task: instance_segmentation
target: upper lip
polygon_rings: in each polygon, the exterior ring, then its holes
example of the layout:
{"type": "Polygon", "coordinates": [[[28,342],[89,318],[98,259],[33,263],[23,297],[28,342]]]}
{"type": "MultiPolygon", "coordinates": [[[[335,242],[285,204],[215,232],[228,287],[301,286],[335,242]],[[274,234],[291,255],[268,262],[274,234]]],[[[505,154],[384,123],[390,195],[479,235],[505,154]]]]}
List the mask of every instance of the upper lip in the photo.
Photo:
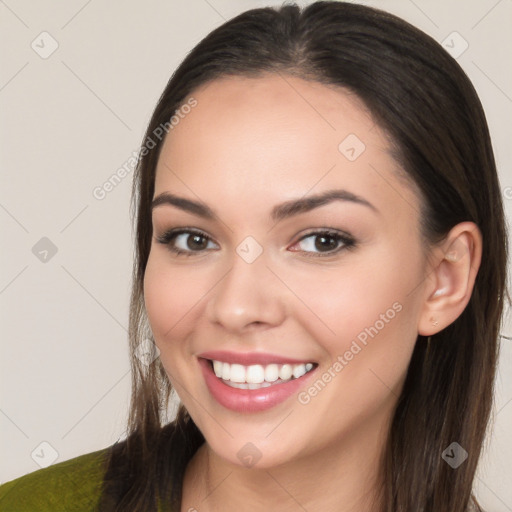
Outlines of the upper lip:
{"type": "Polygon", "coordinates": [[[274,364],[306,364],[314,361],[310,360],[301,360],[275,354],[258,352],[244,352],[246,353],[218,350],[202,352],[198,357],[206,359],[220,361],[232,364],[240,364],[246,366],[258,364],[263,365],[274,364]]]}

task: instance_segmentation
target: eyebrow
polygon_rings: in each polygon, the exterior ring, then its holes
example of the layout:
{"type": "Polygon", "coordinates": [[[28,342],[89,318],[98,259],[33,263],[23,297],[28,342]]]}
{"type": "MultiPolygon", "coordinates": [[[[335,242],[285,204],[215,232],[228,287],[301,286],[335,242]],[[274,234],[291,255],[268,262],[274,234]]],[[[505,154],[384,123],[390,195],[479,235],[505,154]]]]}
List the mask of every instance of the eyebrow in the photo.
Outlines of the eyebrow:
{"type": "MultiPolygon", "coordinates": [[[[298,214],[307,212],[335,201],[340,201],[358,204],[365,206],[377,213],[379,213],[378,209],[372,204],[365,199],[346,190],[340,189],[326,191],[315,195],[287,201],[276,206],[272,209],[270,217],[274,221],[280,221],[298,214]]],[[[215,212],[203,202],[193,200],[177,196],[167,192],[163,192],[153,199],[151,206],[152,210],[162,205],[171,205],[200,217],[210,220],[218,218],[215,212]]]]}

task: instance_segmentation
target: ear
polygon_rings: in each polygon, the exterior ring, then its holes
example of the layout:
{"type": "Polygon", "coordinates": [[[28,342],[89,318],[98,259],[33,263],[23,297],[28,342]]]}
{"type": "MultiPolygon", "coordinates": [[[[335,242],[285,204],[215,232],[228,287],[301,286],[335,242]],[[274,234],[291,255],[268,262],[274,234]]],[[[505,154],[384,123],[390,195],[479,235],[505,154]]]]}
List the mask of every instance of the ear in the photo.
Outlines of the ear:
{"type": "Polygon", "coordinates": [[[430,259],[431,265],[424,289],[425,295],[418,321],[418,333],[424,336],[432,336],[454,322],[464,310],[470,299],[481,260],[482,248],[482,237],[479,229],[474,222],[463,222],[453,227],[441,244],[433,249],[433,255],[430,259]]]}

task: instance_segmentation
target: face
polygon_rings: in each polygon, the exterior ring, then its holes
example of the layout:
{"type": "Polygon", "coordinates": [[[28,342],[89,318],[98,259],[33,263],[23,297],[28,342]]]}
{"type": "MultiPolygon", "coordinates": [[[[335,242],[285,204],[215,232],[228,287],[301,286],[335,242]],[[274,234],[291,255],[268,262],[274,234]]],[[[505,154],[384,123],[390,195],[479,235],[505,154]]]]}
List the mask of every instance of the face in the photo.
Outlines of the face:
{"type": "Polygon", "coordinates": [[[369,439],[384,431],[402,386],[417,336],[426,258],[419,231],[419,197],[400,176],[397,164],[388,153],[390,143],[356,97],[344,91],[289,76],[267,75],[257,78],[230,77],[213,81],[191,94],[197,102],[167,136],[157,165],[153,212],[153,239],[144,281],[145,302],[150,325],[169,379],[214,453],[233,464],[245,464],[246,455],[255,457],[260,467],[275,466],[322,452],[336,453],[349,441],[369,439]]]}

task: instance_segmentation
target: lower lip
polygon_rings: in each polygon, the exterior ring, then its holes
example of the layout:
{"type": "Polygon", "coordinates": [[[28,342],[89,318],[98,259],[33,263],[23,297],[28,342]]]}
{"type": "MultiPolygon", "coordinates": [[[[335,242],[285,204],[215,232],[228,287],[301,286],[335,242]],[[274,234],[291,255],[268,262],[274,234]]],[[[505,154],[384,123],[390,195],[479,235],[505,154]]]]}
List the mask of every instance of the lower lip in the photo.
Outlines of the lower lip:
{"type": "Polygon", "coordinates": [[[199,357],[199,363],[208,388],[212,396],[216,399],[218,403],[230,410],[238,412],[258,412],[267,410],[283,402],[300,389],[315,370],[315,368],[301,377],[284,383],[253,390],[234,388],[226,384],[215,375],[209,361],[199,357]]]}

